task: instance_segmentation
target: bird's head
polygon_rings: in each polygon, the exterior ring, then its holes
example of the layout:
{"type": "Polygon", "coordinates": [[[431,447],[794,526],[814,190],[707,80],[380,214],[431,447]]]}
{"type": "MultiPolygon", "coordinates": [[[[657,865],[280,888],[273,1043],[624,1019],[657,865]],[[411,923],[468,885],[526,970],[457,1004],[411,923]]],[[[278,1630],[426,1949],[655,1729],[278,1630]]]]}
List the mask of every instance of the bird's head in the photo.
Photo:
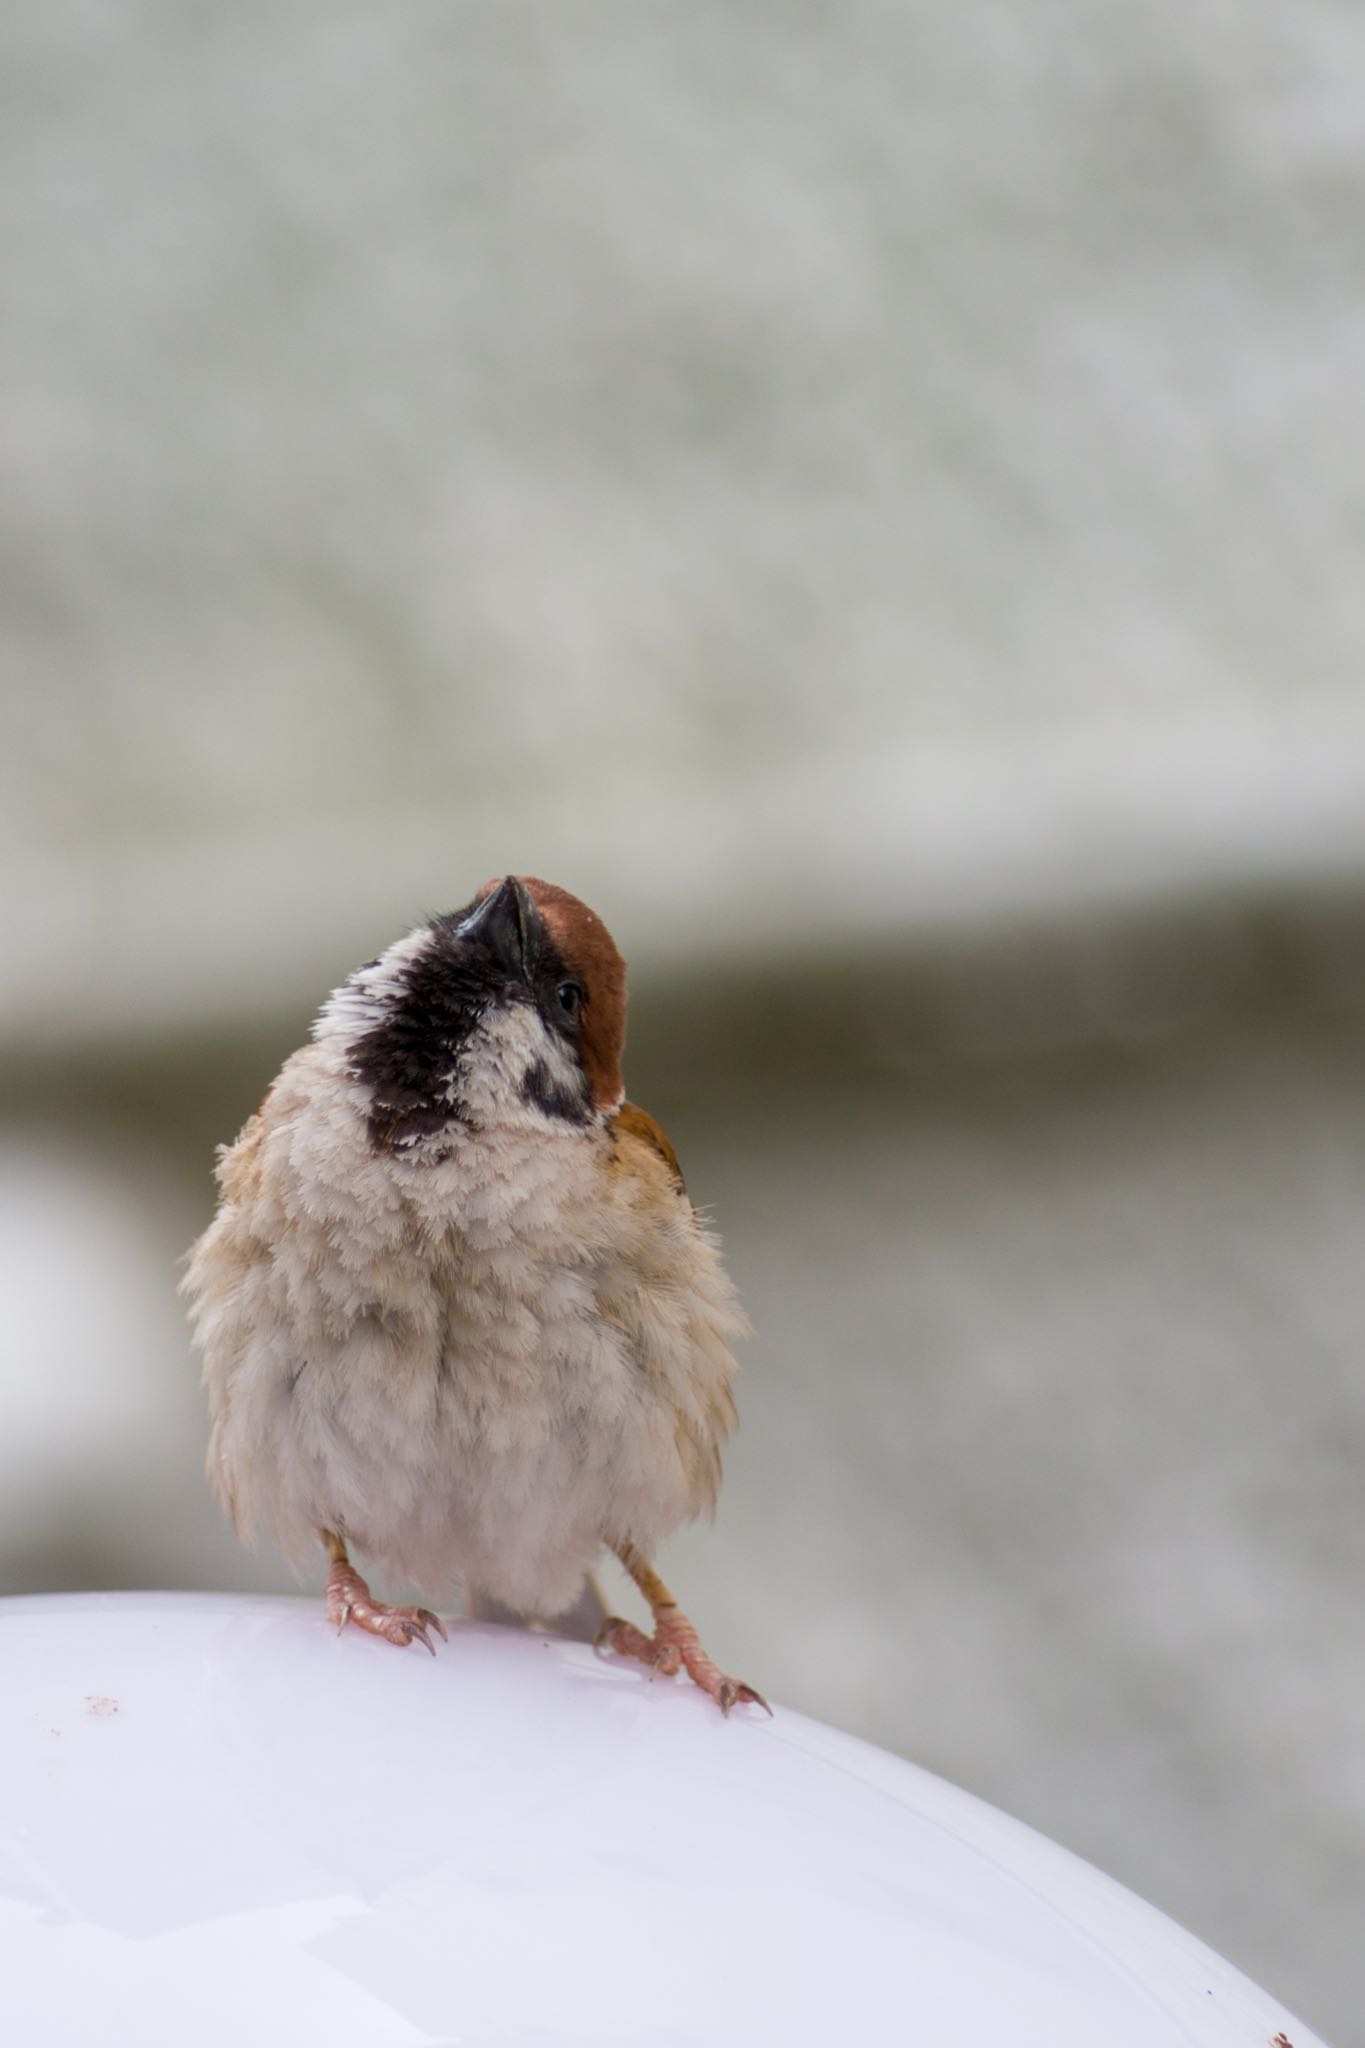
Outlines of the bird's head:
{"type": "Polygon", "coordinates": [[[365,1091],[371,1141],[380,1149],[402,1151],[423,1147],[456,1122],[476,1129],[501,1125],[584,1126],[613,1113],[622,1100],[621,1060],[625,1033],[625,964],[601,919],[580,900],[559,887],[530,877],[508,876],[486,884],[472,902],[419,928],[352,975],[328,1002],[315,1028],[318,1039],[343,1042],[349,1075],[365,1091]]]}

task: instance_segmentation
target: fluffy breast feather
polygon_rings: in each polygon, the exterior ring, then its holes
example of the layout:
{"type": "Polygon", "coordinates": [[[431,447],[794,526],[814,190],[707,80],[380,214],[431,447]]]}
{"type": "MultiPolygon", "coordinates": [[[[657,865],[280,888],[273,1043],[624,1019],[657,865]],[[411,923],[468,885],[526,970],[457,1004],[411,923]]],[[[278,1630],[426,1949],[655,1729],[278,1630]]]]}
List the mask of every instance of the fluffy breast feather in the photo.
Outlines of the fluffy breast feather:
{"type": "Polygon", "coordinates": [[[222,1205],[192,1254],[187,1280],[212,1409],[211,1476],[246,1534],[266,1526],[294,1557],[307,1556],[321,1526],[335,1527],[436,1598],[461,1578],[525,1611],[553,1614],[570,1602],[604,1542],[630,1541],[648,1554],[673,1527],[715,1504],[722,1444],[734,1425],[732,1339],[745,1328],[713,1240],[682,1191],[673,1150],[651,1119],[629,1106],[592,1131],[458,1133],[440,1160],[378,1156],[366,1140],[364,1103],[346,1074],[339,1047],[319,1042],[296,1054],[219,1168],[222,1205]]]}

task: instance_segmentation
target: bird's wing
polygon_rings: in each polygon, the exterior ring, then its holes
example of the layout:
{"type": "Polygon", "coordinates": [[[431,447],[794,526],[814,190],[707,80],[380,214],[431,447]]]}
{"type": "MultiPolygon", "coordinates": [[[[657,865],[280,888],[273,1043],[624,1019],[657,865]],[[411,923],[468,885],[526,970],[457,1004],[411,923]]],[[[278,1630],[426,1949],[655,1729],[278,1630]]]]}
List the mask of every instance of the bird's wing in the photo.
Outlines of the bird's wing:
{"type": "Polygon", "coordinates": [[[686,1186],[676,1152],[666,1133],[657,1121],[637,1105],[628,1101],[623,1103],[611,1121],[612,1135],[619,1151],[626,1157],[642,1148],[663,1162],[680,1194],[686,1195],[686,1186]]]}
{"type": "MultiPolygon", "coordinates": [[[[737,1422],[731,1387],[736,1367],[729,1343],[748,1329],[722,1266],[714,1237],[693,1210],[673,1146],[659,1124],[636,1105],[625,1102],[612,1120],[613,1169],[631,1185],[630,1203],[637,1216],[658,1227],[651,1241],[650,1260],[659,1262],[651,1281],[662,1282],[668,1312],[654,1322],[645,1347],[655,1391],[674,1409],[677,1461],[686,1482],[686,1516],[711,1510],[720,1482],[720,1449],[737,1422]]],[[[617,1267],[610,1277],[617,1298],[599,1295],[599,1307],[606,1318],[635,1336],[653,1315],[652,1286],[617,1267]]]]}

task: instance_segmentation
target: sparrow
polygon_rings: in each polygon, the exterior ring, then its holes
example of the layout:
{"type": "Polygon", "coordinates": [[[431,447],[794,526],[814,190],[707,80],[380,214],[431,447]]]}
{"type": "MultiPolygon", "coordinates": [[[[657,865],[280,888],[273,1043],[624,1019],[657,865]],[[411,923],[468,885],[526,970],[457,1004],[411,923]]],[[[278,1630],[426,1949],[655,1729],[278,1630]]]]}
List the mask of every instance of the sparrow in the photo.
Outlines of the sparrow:
{"type": "Polygon", "coordinates": [[[447,1632],[431,1607],[384,1605],[352,1562],[351,1551],[439,1603],[454,1589],[545,1625],[575,1607],[604,1551],[618,1558],[651,1607],[652,1634],[610,1617],[598,1642],[669,1677],[683,1670],[723,1709],[767,1702],[712,1661],[651,1560],[666,1535],[716,1504],[723,1444],[735,1425],[733,1340],[747,1328],[712,1234],[690,1203],[673,1147],[657,1122],[623,1096],[626,966],[600,917],[562,887],[510,874],[400,939],[337,988],[235,1142],[218,1153],[218,1212],[189,1254],[184,1284],[209,1399],[211,1484],[244,1541],[267,1532],[297,1566],[324,1547],[328,1616],[401,1646],[447,1632]]]}

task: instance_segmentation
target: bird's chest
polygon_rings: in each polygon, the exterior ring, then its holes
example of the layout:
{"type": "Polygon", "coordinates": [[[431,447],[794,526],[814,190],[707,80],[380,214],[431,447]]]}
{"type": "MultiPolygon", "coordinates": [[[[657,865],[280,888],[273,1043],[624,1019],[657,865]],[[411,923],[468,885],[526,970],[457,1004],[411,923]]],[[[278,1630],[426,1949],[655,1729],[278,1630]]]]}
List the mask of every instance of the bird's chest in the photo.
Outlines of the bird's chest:
{"type": "Polygon", "coordinates": [[[625,1335],[603,1312],[600,1295],[603,1266],[566,1250],[515,1248],[492,1260],[461,1247],[433,1273],[436,1338],[426,1359],[444,1431],[490,1455],[505,1455],[573,1437],[590,1443],[605,1425],[625,1422],[639,1380],[625,1335]]]}
{"type": "Polygon", "coordinates": [[[294,1238],[287,1292],[294,1317],[291,1352],[307,1364],[289,1382],[284,1463],[298,1474],[299,1520],[343,1530],[402,1577],[429,1590],[463,1576],[524,1611],[556,1612],[571,1599],[607,1528],[639,1525],[646,1501],[672,1525],[686,1509],[676,1446],[676,1397],[693,1364],[685,1273],[669,1227],[627,1187],[614,1187],[600,1149],[578,1138],[561,1146],[541,1136],[533,1143],[473,1144],[422,1171],[364,1165],[341,1194],[365,1205],[342,1239],[313,1213],[294,1238]]]}
{"type": "Polygon", "coordinates": [[[612,1307],[623,1283],[629,1292],[639,1260],[638,1225],[605,1197],[594,1159],[575,1150],[559,1159],[543,1143],[522,1153],[506,1143],[430,1171],[405,1196],[409,1215],[400,1241],[374,1262],[353,1341],[358,1363],[371,1356],[377,1327],[379,1372],[368,1372],[372,1396],[419,1425],[419,1441],[443,1455],[460,1450],[483,1458],[530,1457],[554,1444],[599,1441],[602,1429],[627,1425],[640,1390],[632,1346],[612,1307]]]}
{"type": "Polygon", "coordinates": [[[601,1308],[601,1264],[551,1240],[474,1248],[463,1233],[452,1233],[403,1275],[404,1327],[391,1329],[385,1369],[349,1374],[344,1405],[358,1540],[416,1584],[435,1588],[456,1577],[478,1584],[520,1611],[556,1612],[571,1600],[612,1516],[612,1504],[648,1463],[660,1413],[641,1373],[630,1336],[601,1308]]]}

